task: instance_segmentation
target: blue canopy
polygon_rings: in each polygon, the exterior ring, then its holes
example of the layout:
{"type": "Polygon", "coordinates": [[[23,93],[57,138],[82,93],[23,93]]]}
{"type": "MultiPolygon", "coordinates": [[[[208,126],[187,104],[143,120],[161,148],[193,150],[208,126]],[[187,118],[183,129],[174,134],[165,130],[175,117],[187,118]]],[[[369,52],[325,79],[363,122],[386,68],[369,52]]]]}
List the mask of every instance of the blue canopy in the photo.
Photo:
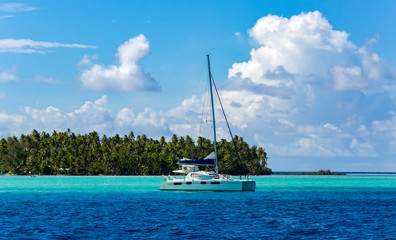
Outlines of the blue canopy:
{"type": "Polygon", "coordinates": [[[203,159],[181,159],[179,162],[179,164],[184,165],[215,165],[215,155],[213,151],[212,153],[208,155],[208,156],[203,159]]]}
{"type": "Polygon", "coordinates": [[[188,165],[215,165],[215,160],[213,159],[184,159],[179,161],[179,164],[188,165]]]}

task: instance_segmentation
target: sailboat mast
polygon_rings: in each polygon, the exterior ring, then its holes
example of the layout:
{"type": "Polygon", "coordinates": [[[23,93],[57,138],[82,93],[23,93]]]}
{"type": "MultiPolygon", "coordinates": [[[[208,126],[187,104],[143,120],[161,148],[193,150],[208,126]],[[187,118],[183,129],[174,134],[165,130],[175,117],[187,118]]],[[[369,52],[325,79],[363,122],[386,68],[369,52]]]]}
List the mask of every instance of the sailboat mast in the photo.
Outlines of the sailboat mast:
{"type": "Polygon", "coordinates": [[[211,101],[212,115],[213,127],[214,141],[215,159],[215,170],[217,176],[219,174],[218,169],[217,149],[216,132],[215,119],[214,104],[212,88],[212,76],[211,72],[209,55],[208,53],[207,56],[208,69],[209,81],[210,91],[211,101]]]}

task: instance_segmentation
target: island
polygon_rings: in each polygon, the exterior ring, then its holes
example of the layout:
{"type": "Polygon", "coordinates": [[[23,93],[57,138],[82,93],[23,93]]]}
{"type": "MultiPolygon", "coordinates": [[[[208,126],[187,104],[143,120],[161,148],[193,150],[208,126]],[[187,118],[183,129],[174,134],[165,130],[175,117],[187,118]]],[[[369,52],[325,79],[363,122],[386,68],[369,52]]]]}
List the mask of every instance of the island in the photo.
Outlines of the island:
{"type": "MultiPolygon", "coordinates": [[[[5,138],[0,139],[0,174],[29,175],[152,175],[167,175],[178,168],[178,161],[183,158],[195,159],[205,157],[213,151],[213,144],[211,140],[199,136],[195,143],[190,136],[180,137],[173,135],[167,142],[164,136],[158,139],[148,138],[145,134],[136,136],[133,132],[123,136],[116,135],[109,137],[105,135],[100,136],[94,131],[87,134],[75,134],[69,129],[65,132],[54,132],[51,134],[34,130],[30,134],[5,138]]],[[[239,175],[268,175],[272,173],[271,169],[267,168],[267,154],[262,147],[250,146],[240,136],[234,136],[233,142],[222,139],[217,142],[218,150],[219,171],[226,174],[239,175]],[[234,143],[239,153],[239,160],[234,148],[234,143]]]]}
{"type": "Polygon", "coordinates": [[[282,172],[274,173],[277,175],[346,175],[345,173],[333,172],[332,172],[329,170],[318,170],[320,171],[304,172],[282,172]]]}

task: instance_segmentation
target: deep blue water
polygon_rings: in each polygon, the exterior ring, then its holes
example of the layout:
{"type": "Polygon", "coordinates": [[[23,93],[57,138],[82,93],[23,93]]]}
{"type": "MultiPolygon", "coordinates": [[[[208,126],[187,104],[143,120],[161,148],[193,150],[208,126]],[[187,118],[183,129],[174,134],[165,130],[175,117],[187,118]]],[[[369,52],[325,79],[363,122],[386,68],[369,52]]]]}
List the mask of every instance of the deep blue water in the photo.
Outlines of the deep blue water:
{"type": "Polygon", "coordinates": [[[396,176],[372,176],[368,177],[346,176],[334,177],[308,176],[300,177],[290,176],[256,177],[258,191],[237,193],[217,192],[161,192],[157,190],[162,181],[162,177],[16,177],[0,176],[0,239],[188,239],[378,239],[396,239],[396,176]]]}

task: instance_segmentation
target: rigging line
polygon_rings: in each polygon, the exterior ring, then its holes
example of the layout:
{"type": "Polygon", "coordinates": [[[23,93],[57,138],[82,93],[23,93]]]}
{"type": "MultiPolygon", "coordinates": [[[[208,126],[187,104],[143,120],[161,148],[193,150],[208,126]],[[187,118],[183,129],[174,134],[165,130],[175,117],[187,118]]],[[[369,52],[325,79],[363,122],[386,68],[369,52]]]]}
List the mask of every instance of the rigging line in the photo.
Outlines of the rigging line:
{"type": "Polygon", "coordinates": [[[199,128],[199,136],[201,136],[202,127],[204,119],[204,114],[206,105],[206,101],[208,92],[208,84],[206,81],[206,85],[205,89],[206,89],[204,93],[202,108],[201,116],[201,120],[199,128]]]}
{"type": "MultiPolygon", "coordinates": [[[[205,77],[205,88],[203,100],[202,109],[199,128],[198,136],[201,136],[202,132],[201,133],[204,119],[204,113],[206,105],[207,96],[209,87],[208,82],[205,77]]],[[[203,77],[203,70],[205,65],[205,61],[204,61],[201,68],[201,72],[200,77],[201,81],[199,82],[204,82],[202,81],[203,77]]]]}
{"type": "Polygon", "coordinates": [[[232,133],[226,116],[221,100],[219,94],[214,80],[212,75],[212,80],[217,96],[223,113],[228,129],[231,136],[232,141],[234,146],[235,152],[236,150],[237,157],[242,167],[243,173],[245,176],[246,174],[246,173],[244,165],[241,159],[237,150],[237,147],[232,133]]]}

